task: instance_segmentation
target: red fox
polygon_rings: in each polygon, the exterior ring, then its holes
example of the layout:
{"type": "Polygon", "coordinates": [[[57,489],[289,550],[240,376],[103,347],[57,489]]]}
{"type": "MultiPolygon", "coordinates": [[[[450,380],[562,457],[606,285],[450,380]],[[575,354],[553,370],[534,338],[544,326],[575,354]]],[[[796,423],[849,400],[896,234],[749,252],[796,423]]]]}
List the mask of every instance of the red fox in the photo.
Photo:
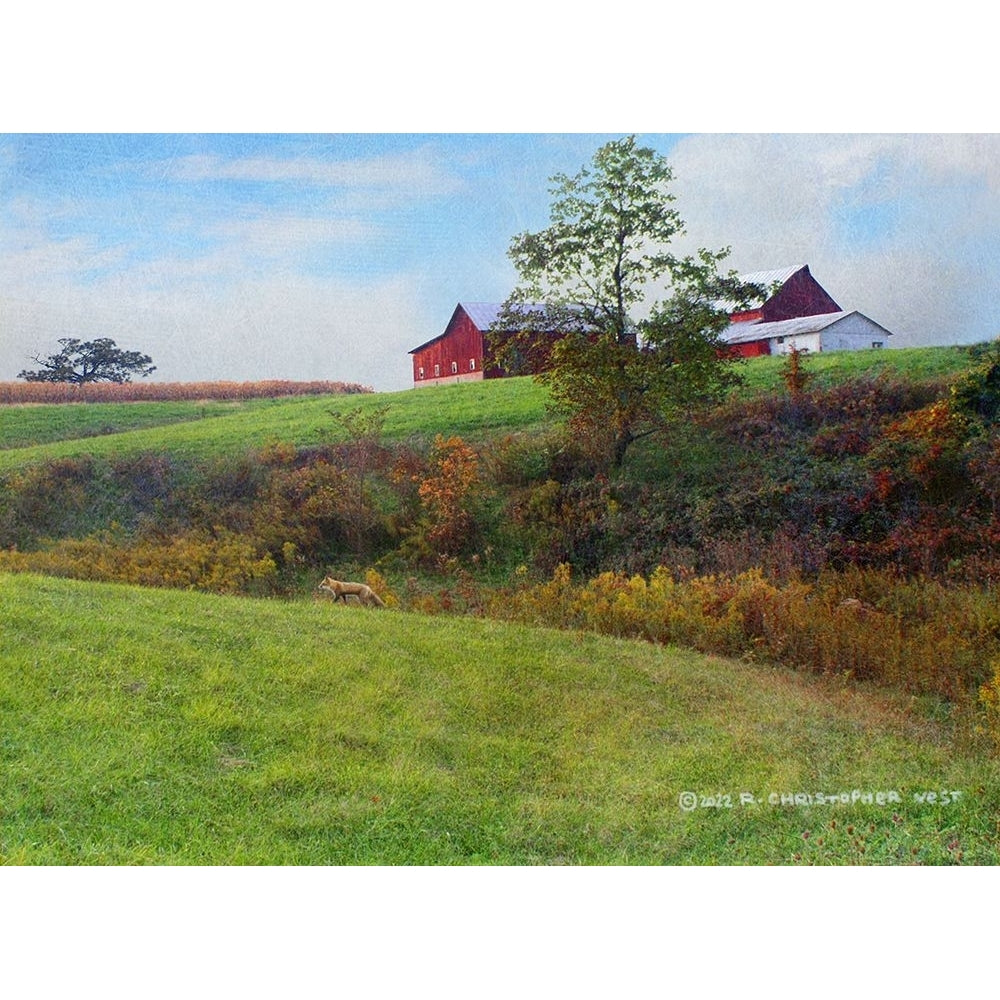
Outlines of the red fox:
{"type": "Polygon", "coordinates": [[[348,595],[356,596],[361,604],[384,608],[385,604],[368,585],[360,583],[338,581],[328,576],[322,580],[317,589],[333,594],[335,602],[342,599],[346,605],[348,595]]]}

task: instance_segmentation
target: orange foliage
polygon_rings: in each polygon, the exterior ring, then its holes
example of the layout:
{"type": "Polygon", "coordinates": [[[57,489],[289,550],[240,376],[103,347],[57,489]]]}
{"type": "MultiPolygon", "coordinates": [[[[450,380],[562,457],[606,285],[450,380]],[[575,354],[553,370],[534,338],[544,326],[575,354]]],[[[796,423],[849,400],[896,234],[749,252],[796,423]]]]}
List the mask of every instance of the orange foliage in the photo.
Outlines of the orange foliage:
{"type": "Polygon", "coordinates": [[[983,684],[979,692],[980,703],[984,709],[987,732],[1000,750],[1000,659],[996,659],[991,665],[993,670],[992,676],[987,683],[983,684]]]}
{"type": "Polygon", "coordinates": [[[474,525],[470,504],[475,490],[479,483],[479,461],[475,451],[457,435],[446,439],[438,434],[431,454],[432,472],[419,480],[418,495],[427,519],[425,539],[437,555],[453,555],[465,548],[474,525]]]}
{"type": "Polygon", "coordinates": [[[968,420],[955,412],[948,400],[939,400],[891,423],[885,431],[885,440],[889,446],[899,448],[906,459],[906,469],[917,482],[926,486],[940,473],[942,462],[955,454],[968,434],[968,420]]]}

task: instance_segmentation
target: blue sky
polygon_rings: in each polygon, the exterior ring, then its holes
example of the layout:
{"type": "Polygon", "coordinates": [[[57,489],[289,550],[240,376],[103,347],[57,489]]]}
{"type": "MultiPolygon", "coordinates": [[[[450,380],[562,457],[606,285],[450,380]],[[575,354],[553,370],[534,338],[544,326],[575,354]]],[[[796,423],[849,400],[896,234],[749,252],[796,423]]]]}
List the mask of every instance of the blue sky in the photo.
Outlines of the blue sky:
{"type": "MultiPolygon", "coordinates": [[[[409,349],[442,331],[457,301],[502,301],[516,278],[505,253],[514,234],[547,224],[551,174],[577,171],[611,134],[97,134],[0,135],[0,380],[9,380],[64,336],[107,336],[153,356],[157,380],[339,378],[393,391],[410,385],[409,349]]],[[[676,205],[688,227],[677,248],[732,246],[731,266],[748,271],[805,263],[843,308],[860,310],[895,333],[893,346],[978,341],[1000,335],[995,308],[1000,258],[1000,137],[983,134],[639,134],[640,141],[666,155],[674,168],[676,205]]]]}

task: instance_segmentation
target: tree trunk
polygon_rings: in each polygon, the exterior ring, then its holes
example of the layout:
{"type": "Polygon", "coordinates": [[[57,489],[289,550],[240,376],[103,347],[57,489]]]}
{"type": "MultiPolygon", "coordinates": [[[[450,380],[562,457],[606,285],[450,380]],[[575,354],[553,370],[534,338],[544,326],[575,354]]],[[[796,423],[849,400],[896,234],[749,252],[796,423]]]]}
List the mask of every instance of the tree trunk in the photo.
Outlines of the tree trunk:
{"type": "Polygon", "coordinates": [[[612,466],[615,470],[620,469],[623,463],[626,452],[635,439],[630,428],[626,427],[617,429],[614,438],[612,448],[612,466]]]}

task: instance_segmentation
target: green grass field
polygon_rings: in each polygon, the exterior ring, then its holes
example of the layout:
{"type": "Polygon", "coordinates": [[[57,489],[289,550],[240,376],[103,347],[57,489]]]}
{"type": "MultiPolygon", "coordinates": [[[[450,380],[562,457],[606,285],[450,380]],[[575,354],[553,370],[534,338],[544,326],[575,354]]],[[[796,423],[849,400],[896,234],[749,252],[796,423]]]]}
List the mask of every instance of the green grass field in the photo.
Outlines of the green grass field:
{"type": "Polygon", "coordinates": [[[964,753],[947,720],[911,702],[772,669],[644,644],[459,618],[346,608],[321,601],[277,602],[83,583],[27,576],[0,576],[0,857],[12,864],[574,864],[997,863],[998,767],[964,753]]]}
{"type": "MultiPolygon", "coordinates": [[[[806,355],[803,360],[804,368],[815,375],[815,385],[824,387],[849,378],[876,376],[882,373],[910,378],[917,380],[948,377],[968,369],[972,364],[967,347],[944,346],[861,351],[843,351],[806,355]]],[[[749,360],[742,368],[747,384],[745,391],[753,392],[774,390],[780,387],[780,370],[787,360],[782,356],[769,356],[749,360]]]]}
{"type": "MultiPolygon", "coordinates": [[[[184,458],[204,459],[262,446],[275,439],[303,446],[339,439],[343,432],[329,412],[389,406],[384,432],[389,439],[456,434],[475,442],[496,434],[538,428],[552,419],[546,408],[547,392],[527,377],[367,395],[299,397],[231,402],[196,402],[100,404],[55,404],[0,407],[0,471],[62,457],[123,455],[163,450],[184,458]]],[[[806,363],[821,385],[850,377],[887,371],[922,378],[947,376],[969,368],[971,362],[965,348],[943,347],[857,352],[840,352],[811,356],[806,363]]],[[[749,360],[741,369],[748,383],[743,392],[769,391],[780,387],[780,356],[749,360]]]]}
{"type": "Polygon", "coordinates": [[[344,433],[330,411],[366,410],[388,405],[384,434],[391,439],[457,434],[472,440],[499,433],[527,429],[547,421],[546,392],[528,377],[377,394],[330,396],[305,396],[236,402],[202,402],[99,404],[61,404],[0,407],[0,471],[54,458],[118,455],[155,451],[169,452],[183,458],[204,459],[262,446],[274,440],[305,446],[339,439],[344,433]]]}
{"type": "Polygon", "coordinates": [[[238,402],[217,401],[191,402],[87,403],[37,404],[0,406],[0,449],[6,450],[31,447],[60,441],[120,434],[233,414],[237,409],[244,414],[258,407],[267,406],[270,401],[258,399],[238,402]]]}

